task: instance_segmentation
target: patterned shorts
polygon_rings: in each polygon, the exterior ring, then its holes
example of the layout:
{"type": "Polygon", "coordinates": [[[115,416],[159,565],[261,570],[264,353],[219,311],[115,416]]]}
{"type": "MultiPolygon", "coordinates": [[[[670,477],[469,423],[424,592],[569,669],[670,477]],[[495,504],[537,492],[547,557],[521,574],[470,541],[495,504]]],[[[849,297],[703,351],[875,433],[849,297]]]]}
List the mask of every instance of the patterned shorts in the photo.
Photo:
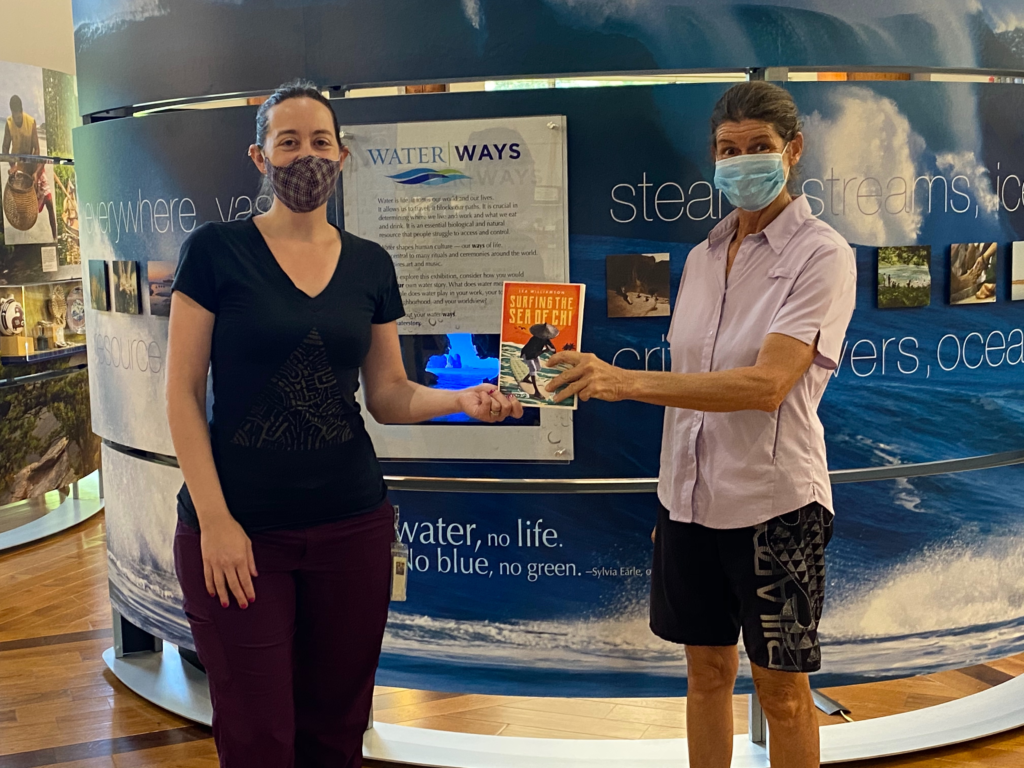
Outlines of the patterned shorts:
{"type": "Polygon", "coordinates": [[[750,528],[722,530],[670,520],[668,510],[660,507],[654,554],[650,615],[652,632],[666,640],[693,646],[735,646],[741,633],[750,662],[764,668],[792,672],[813,672],[820,669],[821,659],[818,632],[825,592],[825,549],[832,536],[832,513],[816,502],[805,507],[750,528]]]}

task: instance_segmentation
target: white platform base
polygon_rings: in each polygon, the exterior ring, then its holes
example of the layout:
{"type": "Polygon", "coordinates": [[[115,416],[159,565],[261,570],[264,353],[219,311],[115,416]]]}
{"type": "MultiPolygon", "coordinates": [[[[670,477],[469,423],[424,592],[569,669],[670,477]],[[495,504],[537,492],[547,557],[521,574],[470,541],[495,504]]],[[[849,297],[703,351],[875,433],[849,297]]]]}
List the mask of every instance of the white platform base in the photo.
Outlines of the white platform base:
{"type": "MultiPolygon", "coordinates": [[[[364,754],[367,758],[439,768],[517,768],[535,763],[550,768],[583,768],[633,766],[648,768],[687,768],[686,739],[660,740],[572,740],[519,738],[455,733],[379,723],[364,738],[364,754]]],[[[882,718],[821,727],[822,764],[906,754],[969,741],[1007,731],[1024,725],[1024,675],[977,694],[926,709],[882,718]]],[[[209,726],[213,713],[205,676],[181,659],[175,646],[165,643],[163,653],[141,653],[115,659],[112,647],[103,654],[104,661],[118,679],[140,696],[178,715],[209,726]]],[[[744,736],[735,736],[733,768],[768,768],[767,752],[744,736]]]]}
{"type": "Polygon", "coordinates": [[[165,642],[162,651],[130,654],[120,658],[116,658],[114,648],[109,648],[102,654],[105,664],[121,682],[138,695],[168,711],[195,722],[209,726],[212,724],[212,707],[206,675],[183,660],[176,646],[165,642]]]}
{"type": "MultiPolygon", "coordinates": [[[[104,508],[104,500],[96,493],[81,493],[84,498],[74,499],[70,495],[58,504],[53,504],[48,497],[58,492],[52,492],[43,496],[20,503],[28,505],[50,506],[50,510],[35,520],[0,534],[0,551],[17,547],[43,539],[71,528],[95,515],[104,508]]],[[[97,486],[98,482],[95,473],[78,482],[83,492],[91,486],[97,486]]]]}

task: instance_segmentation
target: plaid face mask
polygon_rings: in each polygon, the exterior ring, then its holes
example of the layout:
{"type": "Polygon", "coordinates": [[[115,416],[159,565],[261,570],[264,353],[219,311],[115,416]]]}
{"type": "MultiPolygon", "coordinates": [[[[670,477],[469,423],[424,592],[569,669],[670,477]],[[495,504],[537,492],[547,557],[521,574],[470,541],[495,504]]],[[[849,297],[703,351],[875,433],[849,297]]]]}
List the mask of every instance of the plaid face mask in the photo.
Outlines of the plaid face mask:
{"type": "Polygon", "coordinates": [[[308,213],[325,204],[335,189],[341,167],[339,162],[313,155],[309,155],[298,158],[287,166],[274,167],[264,153],[267,175],[275,194],[287,208],[297,213],[308,213]]]}

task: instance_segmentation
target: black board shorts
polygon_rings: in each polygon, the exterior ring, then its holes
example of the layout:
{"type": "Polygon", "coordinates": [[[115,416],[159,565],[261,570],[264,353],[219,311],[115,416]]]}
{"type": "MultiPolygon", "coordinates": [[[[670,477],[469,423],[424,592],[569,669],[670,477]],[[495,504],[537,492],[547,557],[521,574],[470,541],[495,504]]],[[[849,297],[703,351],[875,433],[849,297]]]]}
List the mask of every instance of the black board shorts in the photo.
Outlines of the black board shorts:
{"type": "Polygon", "coordinates": [[[818,632],[825,592],[825,549],[832,536],[832,513],[820,504],[814,503],[753,527],[723,530],[670,520],[669,512],[660,504],[655,540],[650,605],[650,627],[656,635],[671,642],[697,646],[736,646],[741,633],[750,662],[766,669],[805,673],[818,671],[822,663],[818,632]]]}

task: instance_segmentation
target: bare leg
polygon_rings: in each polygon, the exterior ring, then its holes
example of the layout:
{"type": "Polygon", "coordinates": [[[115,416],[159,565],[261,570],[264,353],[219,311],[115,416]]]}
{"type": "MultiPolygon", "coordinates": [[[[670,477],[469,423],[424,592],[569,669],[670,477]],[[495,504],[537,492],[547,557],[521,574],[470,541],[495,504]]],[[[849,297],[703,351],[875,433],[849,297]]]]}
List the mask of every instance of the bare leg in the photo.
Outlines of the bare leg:
{"type": "Polygon", "coordinates": [[[48,211],[49,219],[51,227],[53,240],[57,241],[57,225],[54,204],[52,200],[48,199],[45,204],[48,211]]]}
{"type": "Polygon", "coordinates": [[[733,744],[733,725],[732,696],[738,668],[738,647],[686,646],[688,679],[687,708],[687,739],[690,765],[696,768],[728,768],[731,764],[733,744]]]}
{"type": "Polygon", "coordinates": [[[811,693],[807,674],[764,669],[755,665],[751,665],[755,685],[769,724],[770,762],[773,768],[817,768],[820,764],[820,749],[817,717],[811,693]]]}

